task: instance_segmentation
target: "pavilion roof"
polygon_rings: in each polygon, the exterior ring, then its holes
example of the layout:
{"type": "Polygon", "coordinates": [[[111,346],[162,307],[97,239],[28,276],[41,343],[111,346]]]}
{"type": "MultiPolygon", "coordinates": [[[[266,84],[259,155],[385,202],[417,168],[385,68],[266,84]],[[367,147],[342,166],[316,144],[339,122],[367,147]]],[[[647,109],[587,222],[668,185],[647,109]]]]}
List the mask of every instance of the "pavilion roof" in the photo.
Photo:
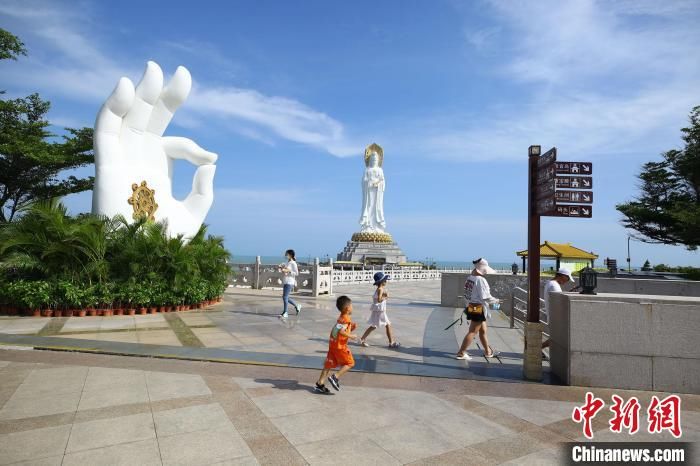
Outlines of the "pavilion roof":
{"type": "MultiPolygon", "coordinates": [[[[573,246],[571,243],[554,243],[546,241],[540,245],[540,257],[543,258],[578,259],[598,259],[598,255],[573,246]]],[[[528,257],[528,251],[526,250],[516,252],[518,256],[524,257],[528,257]]]]}

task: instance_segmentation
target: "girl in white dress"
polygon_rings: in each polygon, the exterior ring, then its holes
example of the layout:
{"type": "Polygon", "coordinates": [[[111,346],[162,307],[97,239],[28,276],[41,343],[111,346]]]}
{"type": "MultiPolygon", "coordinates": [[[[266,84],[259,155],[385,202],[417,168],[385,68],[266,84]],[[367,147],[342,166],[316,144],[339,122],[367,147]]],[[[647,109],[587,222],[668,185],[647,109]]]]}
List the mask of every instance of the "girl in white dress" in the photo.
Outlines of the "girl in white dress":
{"type": "Polygon", "coordinates": [[[396,348],[400,346],[399,342],[394,339],[391,327],[391,323],[387,315],[386,306],[386,302],[388,295],[386,288],[386,284],[390,277],[382,272],[377,272],[374,276],[375,283],[374,284],[377,288],[373,297],[373,303],[371,306],[371,313],[367,322],[369,326],[360,340],[360,344],[365,347],[371,346],[366,342],[366,338],[378,327],[386,327],[386,332],[390,348],[396,348]]]}

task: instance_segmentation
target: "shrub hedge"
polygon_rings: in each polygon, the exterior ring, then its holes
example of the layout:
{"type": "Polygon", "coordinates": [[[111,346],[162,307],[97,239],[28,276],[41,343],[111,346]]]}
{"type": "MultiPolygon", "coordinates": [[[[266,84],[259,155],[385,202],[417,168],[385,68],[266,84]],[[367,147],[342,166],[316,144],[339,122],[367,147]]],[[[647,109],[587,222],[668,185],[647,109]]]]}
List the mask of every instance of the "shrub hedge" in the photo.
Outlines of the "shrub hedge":
{"type": "Polygon", "coordinates": [[[0,225],[0,306],[11,312],[18,310],[121,309],[194,305],[219,298],[225,289],[231,272],[228,263],[230,254],[224,247],[222,238],[206,234],[206,227],[202,226],[197,234],[187,242],[182,237],[170,238],[166,235],[166,224],[138,220],[130,224],[122,217],[109,218],[91,215],[69,216],[63,203],[53,200],[33,204],[15,221],[0,225]]]}

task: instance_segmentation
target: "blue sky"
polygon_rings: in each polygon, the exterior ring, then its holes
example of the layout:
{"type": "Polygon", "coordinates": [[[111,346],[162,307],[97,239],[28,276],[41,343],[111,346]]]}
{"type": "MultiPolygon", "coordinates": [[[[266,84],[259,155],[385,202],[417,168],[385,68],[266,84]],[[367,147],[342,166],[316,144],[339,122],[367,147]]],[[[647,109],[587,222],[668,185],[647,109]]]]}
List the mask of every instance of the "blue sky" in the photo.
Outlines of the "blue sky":
{"type": "MultiPolygon", "coordinates": [[[[195,87],[165,134],[189,136],[203,147],[219,154],[214,203],[207,220],[212,232],[223,235],[233,254],[276,254],[291,246],[302,255],[334,256],[358,227],[363,148],[374,141],[385,147],[385,210],[389,230],[411,259],[467,260],[481,255],[497,262],[515,260],[515,251],[526,247],[526,154],[528,145],[557,146],[561,160],[591,160],[594,164],[595,202],[593,220],[543,219],[543,240],[571,243],[624,263],[627,239],[614,206],[635,196],[640,165],[681,144],[680,132],[692,107],[700,104],[700,60],[698,56],[700,4],[694,1],[531,1],[355,1],[117,2],[1,1],[0,25],[23,38],[31,55],[16,62],[0,63],[2,85],[12,97],[36,91],[54,104],[49,117],[56,126],[91,126],[99,107],[122,75],[138,81],[147,60],[155,60],[169,76],[179,64],[189,68],[195,87]]],[[[676,247],[632,243],[633,264],[644,261],[700,266],[700,254],[676,247]]],[[[176,167],[177,196],[184,197],[191,187],[192,167],[183,162],[176,167]]],[[[89,192],[65,200],[73,212],[90,210],[89,192]]]]}

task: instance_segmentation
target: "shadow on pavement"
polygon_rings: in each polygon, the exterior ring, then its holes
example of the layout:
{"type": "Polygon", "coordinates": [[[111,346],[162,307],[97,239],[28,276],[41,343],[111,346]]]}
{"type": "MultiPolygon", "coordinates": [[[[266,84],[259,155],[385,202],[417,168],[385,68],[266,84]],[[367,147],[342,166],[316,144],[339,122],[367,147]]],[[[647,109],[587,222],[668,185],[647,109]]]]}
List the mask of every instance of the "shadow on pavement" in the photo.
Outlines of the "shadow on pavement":
{"type": "Polygon", "coordinates": [[[300,384],[297,380],[285,379],[275,379],[263,378],[261,379],[254,379],[255,383],[268,384],[273,385],[273,388],[281,390],[298,391],[306,391],[311,393],[315,393],[314,387],[308,385],[300,384]]]}

